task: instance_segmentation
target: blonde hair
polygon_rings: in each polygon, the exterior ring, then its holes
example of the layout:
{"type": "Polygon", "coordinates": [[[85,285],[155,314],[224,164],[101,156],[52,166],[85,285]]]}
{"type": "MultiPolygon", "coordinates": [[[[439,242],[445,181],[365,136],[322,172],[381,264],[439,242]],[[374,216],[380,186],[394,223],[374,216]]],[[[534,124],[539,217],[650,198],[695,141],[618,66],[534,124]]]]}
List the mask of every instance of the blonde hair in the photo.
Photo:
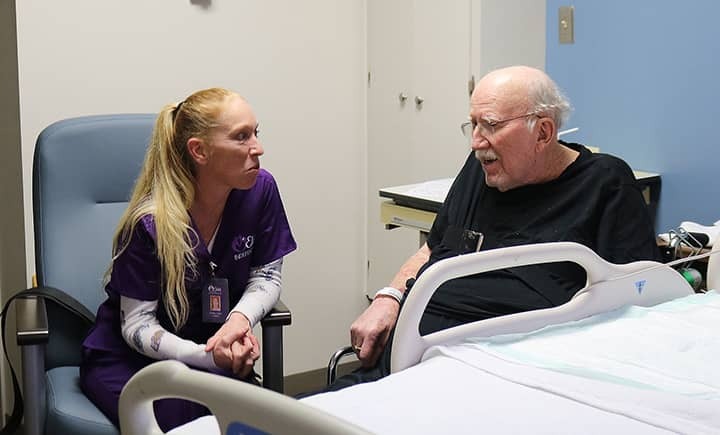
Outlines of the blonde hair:
{"type": "Polygon", "coordinates": [[[237,94],[223,88],[211,88],[195,92],[181,103],[166,105],[158,115],[140,175],[137,180],[127,208],[121,218],[113,238],[113,257],[106,276],[108,281],[114,263],[130,242],[135,227],[144,215],[153,215],[156,233],[157,256],[161,266],[161,293],[166,310],[176,332],[186,323],[189,313],[189,305],[184,278],[197,276],[197,260],[194,249],[200,237],[192,228],[188,211],[195,197],[194,164],[187,148],[187,140],[194,137],[208,141],[210,130],[218,126],[217,121],[228,98],[237,94]]]}

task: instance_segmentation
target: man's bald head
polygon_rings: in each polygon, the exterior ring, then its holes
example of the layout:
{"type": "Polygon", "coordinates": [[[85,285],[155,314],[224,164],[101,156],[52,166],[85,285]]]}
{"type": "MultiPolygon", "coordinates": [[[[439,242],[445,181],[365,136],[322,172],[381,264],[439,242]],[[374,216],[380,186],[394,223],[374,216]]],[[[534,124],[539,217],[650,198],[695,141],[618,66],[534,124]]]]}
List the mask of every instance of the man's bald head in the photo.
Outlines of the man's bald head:
{"type": "Polygon", "coordinates": [[[494,102],[504,109],[516,107],[522,107],[528,112],[542,113],[553,119],[557,128],[560,129],[569,116],[571,109],[569,102],[552,79],[544,72],[536,68],[525,66],[512,66],[492,71],[484,76],[477,84],[473,93],[473,103],[480,101],[485,103],[494,102]]]}

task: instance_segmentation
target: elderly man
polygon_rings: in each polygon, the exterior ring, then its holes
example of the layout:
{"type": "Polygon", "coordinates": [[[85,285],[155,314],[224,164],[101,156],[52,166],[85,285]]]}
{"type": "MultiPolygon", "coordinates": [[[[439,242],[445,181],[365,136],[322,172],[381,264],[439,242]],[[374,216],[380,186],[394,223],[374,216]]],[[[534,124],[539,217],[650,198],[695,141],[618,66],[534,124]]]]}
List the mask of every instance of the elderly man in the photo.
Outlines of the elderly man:
{"type": "MultiPolygon", "coordinates": [[[[558,130],[569,114],[570,105],[553,81],[541,70],[518,66],[493,71],[478,81],[471,98],[469,121],[461,127],[471,139],[473,152],[458,175],[431,229],[427,243],[405,262],[388,287],[380,290],[372,303],[351,326],[351,342],[365,368],[339,380],[331,389],[378,378],[388,373],[390,352],[385,347],[399,314],[401,297],[406,290],[406,283],[436,261],[467,252],[540,242],[573,241],[586,245],[610,262],[623,263],[643,259],[658,260],[659,255],[650,218],[640,190],[628,165],[616,157],[592,153],[582,145],[561,142],[557,138],[558,130]]],[[[555,263],[502,270],[457,279],[444,283],[432,297],[421,322],[421,333],[425,334],[467,322],[523,311],[551,307],[567,302],[585,283],[584,271],[573,263],[555,263]]]]}

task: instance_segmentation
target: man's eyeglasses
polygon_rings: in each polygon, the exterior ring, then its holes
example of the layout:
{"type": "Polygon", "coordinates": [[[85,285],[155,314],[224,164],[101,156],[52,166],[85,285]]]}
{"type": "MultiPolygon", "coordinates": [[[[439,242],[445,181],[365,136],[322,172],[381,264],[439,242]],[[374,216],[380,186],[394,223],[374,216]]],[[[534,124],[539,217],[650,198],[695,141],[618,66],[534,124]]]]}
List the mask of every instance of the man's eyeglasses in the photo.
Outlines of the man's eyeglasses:
{"type": "Polygon", "coordinates": [[[502,125],[514,120],[532,116],[541,117],[535,112],[531,112],[502,120],[488,120],[480,118],[479,120],[473,120],[467,121],[461,124],[461,130],[464,135],[469,138],[472,138],[474,130],[479,127],[481,135],[486,136],[492,136],[502,125]]]}

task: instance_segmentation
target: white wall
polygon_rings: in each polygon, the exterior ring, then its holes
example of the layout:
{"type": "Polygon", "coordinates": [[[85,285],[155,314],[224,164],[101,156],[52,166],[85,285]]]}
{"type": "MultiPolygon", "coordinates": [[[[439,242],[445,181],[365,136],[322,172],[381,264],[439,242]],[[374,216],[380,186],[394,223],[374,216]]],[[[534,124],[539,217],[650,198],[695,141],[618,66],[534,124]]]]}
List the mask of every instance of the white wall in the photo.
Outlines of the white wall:
{"type": "Polygon", "coordinates": [[[253,105],[261,125],[261,136],[266,152],[262,162],[277,178],[299,249],[285,260],[283,299],[293,311],[293,326],[286,329],[285,356],[286,375],[324,366],[331,352],[348,341],[348,325],[364,307],[366,145],[365,108],[365,1],[350,0],[152,0],[128,0],[118,1],[72,0],[60,2],[25,0],[17,3],[17,20],[23,173],[25,190],[28,278],[32,273],[31,171],[34,142],[41,129],[54,121],[78,115],[129,112],[157,112],[163,104],[181,99],[194,90],[216,85],[237,90],[253,105]]]}
{"type": "Polygon", "coordinates": [[[546,31],[546,0],[472,0],[472,29],[470,53],[472,74],[478,79],[494,69],[519,64],[545,69],[546,31]]]}

